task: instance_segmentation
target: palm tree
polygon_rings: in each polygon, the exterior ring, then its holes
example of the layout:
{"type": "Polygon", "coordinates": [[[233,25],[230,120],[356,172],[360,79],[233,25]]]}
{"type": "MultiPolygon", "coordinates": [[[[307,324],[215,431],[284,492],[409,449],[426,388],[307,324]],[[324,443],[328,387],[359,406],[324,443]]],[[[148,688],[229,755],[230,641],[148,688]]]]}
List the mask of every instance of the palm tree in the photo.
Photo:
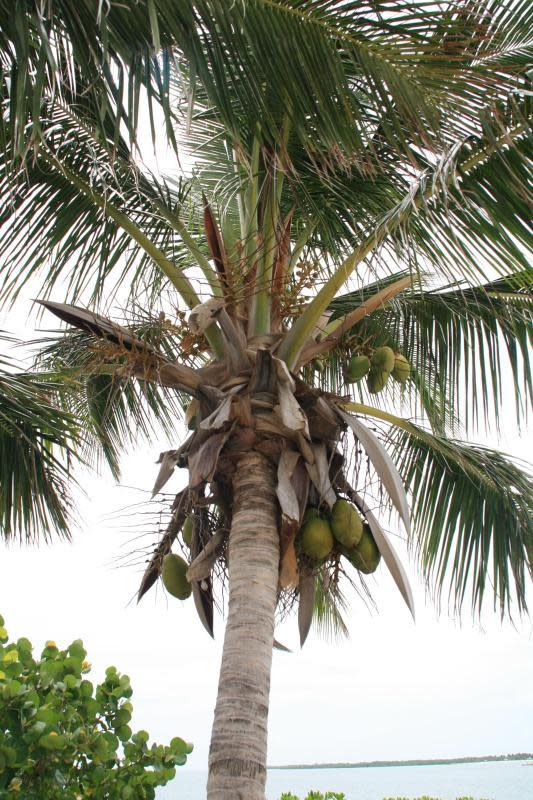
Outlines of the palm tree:
{"type": "MultiPolygon", "coordinates": [[[[188,577],[201,622],[213,634],[214,591],[228,582],[228,614],[209,762],[208,798],[264,798],[269,682],[275,619],[297,606],[302,645],[314,615],[324,624],[345,628],[343,587],[351,583],[363,590],[368,564],[337,540],[321,559],[302,543],[301,526],[308,508],[327,518],[339,497],[354,504],[370,545],[378,550],[412,611],[412,597],[403,569],[382,527],[380,511],[396,509],[436,599],[447,588],[458,611],[467,601],[480,610],[488,588],[501,613],[526,610],[526,583],[532,569],[531,480],[519,464],[496,451],[457,438],[498,422],[504,397],[513,392],[520,425],[530,402],[531,271],[528,265],[531,5],[523,0],[352,3],[347,0],[178,0],[49,2],[0,0],[3,73],[1,259],[4,302],[13,302],[29,280],[38,281],[41,304],[71,327],[42,345],[33,375],[1,378],[1,417],[16,423],[4,433],[3,452],[24,445],[35,458],[45,449],[50,477],[70,467],[62,456],[65,446],[86,460],[100,452],[118,477],[120,453],[161,424],[171,433],[184,407],[191,435],[162,456],[154,493],[161,490],[177,465],[189,469],[189,486],[173,501],[169,524],[142,579],[139,598],[159,579],[164,557],[179,546],[189,557],[188,577]],[[154,174],[140,159],[143,108],[153,141],[164,136],[189,177],[154,174]],[[374,360],[368,379],[351,383],[353,355],[374,360]],[[12,386],[38,392],[3,412],[12,386]],[[178,536],[187,516],[194,520],[190,551],[178,536]],[[124,308],[120,324],[104,316],[115,302],[124,308]],[[388,381],[391,350],[398,381],[388,381]],[[20,435],[23,416],[31,429],[20,435]]],[[[52,525],[67,531],[65,488],[50,481],[32,499],[28,463],[2,457],[2,479],[14,488],[0,509],[3,534],[35,536],[52,525]]]]}

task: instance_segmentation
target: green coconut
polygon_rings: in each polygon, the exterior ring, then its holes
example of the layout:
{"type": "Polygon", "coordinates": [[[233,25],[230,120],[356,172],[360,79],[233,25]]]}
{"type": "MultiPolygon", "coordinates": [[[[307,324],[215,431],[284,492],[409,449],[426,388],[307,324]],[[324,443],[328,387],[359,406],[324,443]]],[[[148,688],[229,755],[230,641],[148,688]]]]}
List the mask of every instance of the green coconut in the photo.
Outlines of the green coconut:
{"type": "Polygon", "coordinates": [[[185,544],[190,548],[191,544],[194,526],[194,515],[189,515],[185,520],[182,529],[182,537],[185,544]]]}
{"type": "Polygon", "coordinates": [[[334,544],[334,540],[331,527],[328,521],[317,517],[308,521],[301,529],[301,546],[303,551],[310,557],[315,560],[320,561],[324,560],[331,551],[334,544]]]}
{"type": "Polygon", "coordinates": [[[370,371],[370,359],[364,355],[354,355],[350,360],[347,367],[345,377],[347,382],[353,383],[362,379],[370,371]]]}
{"type": "Polygon", "coordinates": [[[367,379],[367,383],[368,391],[372,394],[376,394],[382,391],[386,384],[389,376],[389,372],[379,369],[372,368],[368,374],[367,379]]]}
{"type": "Polygon", "coordinates": [[[392,374],[393,378],[403,384],[408,380],[410,374],[411,366],[408,360],[401,354],[397,354],[395,357],[395,364],[391,374],[392,374]]]}
{"type": "Polygon", "coordinates": [[[163,560],[162,577],[165,588],[170,594],[181,600],[187,599],[191,595],[192,588],[186,577],[186,573],[189,565],[182,557],[176,554],[170,553],[165,556],[163,560]]]}
{"type": "Polygon", "coordinates": [[[363,523],[354,505],[343,499],[338,499],[332,508],[330,524],[334,536],[340,544],[347,548],[351,548],[357,545],[361,537],[363,530],[363,523]]]}
{"type": "Polygon", "coordinates": [[[394,369],[395,363],[395,354],[391,347],[383,346],[377,348],[372,356],[371,363],[375,369],[385,371],[389,373],[394,369]]]}
{"type": "Polygon", "coordinates": [[[353,548],[346,554],[350,562],[361,572],[365,574],[372,574],[377,568],[381,559],[381,555],[370,529],[366,522],[363,526],[362,536],[357,546],[353,548]]]}
{"type": "Polygon", "coordinates": [[[312,506],[308,506],[305,511],[302,521],[302,526],[304,525],[312,519],[320,518],[320,513],[318,508],[312,506]]]}

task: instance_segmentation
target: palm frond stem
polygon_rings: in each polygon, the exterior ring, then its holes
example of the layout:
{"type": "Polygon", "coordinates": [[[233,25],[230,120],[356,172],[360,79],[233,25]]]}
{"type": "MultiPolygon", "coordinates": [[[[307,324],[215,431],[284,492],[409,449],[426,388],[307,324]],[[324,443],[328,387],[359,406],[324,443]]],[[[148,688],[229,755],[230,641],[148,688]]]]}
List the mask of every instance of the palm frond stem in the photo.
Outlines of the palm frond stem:
{"type": "Polygon", "coordinates": [[[376,418],[391,424],[410,433],[415,433],[418,429],[406,419],[377,408],[364,404],[350,401],[339,403],[345,411],[346,411],[376,418]]]}

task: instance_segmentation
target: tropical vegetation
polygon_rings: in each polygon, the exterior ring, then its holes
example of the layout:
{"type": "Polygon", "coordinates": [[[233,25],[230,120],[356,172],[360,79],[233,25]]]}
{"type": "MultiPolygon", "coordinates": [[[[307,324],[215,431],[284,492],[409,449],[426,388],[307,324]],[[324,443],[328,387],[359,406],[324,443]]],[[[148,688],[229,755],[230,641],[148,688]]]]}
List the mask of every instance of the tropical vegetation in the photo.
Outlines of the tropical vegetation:
{"type": "Polygon", "coordinates": [[[25,636],[11,642],[0,616],[0,798],[32,800],[76,800],[81,797],[97,797],[109,800],[149,800],[155,798],[157,787],[165,785],[174,778],[177,766],[185,764],[193,746],[177,736],[167,746],[149,743],[149,734],[143,730],[133,732],[130,725],[133,709],[131,701],[132,691],[128,675],[120,674],[114,666],[107,669],[103,683],[95,685],[88,679],[91,667],[81,640],[74,641],[66,649],[60,649],[53,640],[47,641],[40,655],[35,654],[31,643],[25,636]]]}
{"type": "Polygon", "coordinates": [[[30,285],[49,324],[53,313],[69,328],[44,340],[30,375],[5,366],[0,389],[1,481],[10,488],[0,507],[2,531],[7,538],[69,533],[69,486],[76,459],[92,463],[103,457],[118,478],[121,454],[161,429],[174,437],[183,412],[191,434],[162,455],[153,493],[161,492],[176,466],[189,470],[189,486],[171,501],[168,525],[142,578],[139,599],[157,582],[167,558],[168,587],[179,597],[191,593],[202,623],[212,636],[214,609],[228,589],[227,625],[210,754],[208,798],[264,798],[269,682],[275,622],[296,607],[302,644],[313,620],[324,630],[347,631],[347,587],[369,597],[368,575],[383,559],[411,611],[415,611],[406,575],[384,528],[387,513],[396,511],[435,600],[447,594],[453,608],[480,610],[487,595],[501,614],[526,611],[532,565],[531,478],[524,464],[466,438],[499,429],[503,410],[524,426],[532,393],[530,354],[532,296],[529,260],[532,6],[525,0],[354,2],[347,0],[149,0],[134,2],[0,0],[3,109],[0,164],[2,301],[11,305],[30,285]],[[145,164],[147,141],[167,145],[176,160],[166,174],[145,164]],[[187,541],[179,534],[187,519],[187,541]]]}

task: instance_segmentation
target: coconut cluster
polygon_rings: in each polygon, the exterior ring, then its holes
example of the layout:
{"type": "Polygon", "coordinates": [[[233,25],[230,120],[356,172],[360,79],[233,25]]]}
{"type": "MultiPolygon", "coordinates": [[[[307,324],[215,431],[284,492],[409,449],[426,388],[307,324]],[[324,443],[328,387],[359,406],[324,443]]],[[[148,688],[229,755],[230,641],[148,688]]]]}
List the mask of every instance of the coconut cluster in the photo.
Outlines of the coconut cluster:
{"type": "Polygon", "coordinates": [[[355,506],[343,498],[339,498],[333,506],[330,513],[324,513],[316,507],[307,507],[297,539],[300,550],[314,562],[321,563],[327,560],[331,555],[340,554],[361,572],[367,574],[374,572],[379,564],[381,556],[369,526],[362,518],[355,506]]]}
{"type": "Polygon", "coordinates": [[[355,383],[366,377],[369,392],[375,394],[383,390],[390,376],[403,385],[408,380],[411,369],[409,361],[401,353],[395,353],[390,346],[382,346],[373,350],[370,355],[357,353],[352,356],[346,368],[345,377],[347,383],[355,383]]]}
{"type": "MultiPolygon", "coordinates": [[[[343,498],[338,498],[330,512],[310,505],[306,510],[296,540],[296,549],[316,566],[327,561],[332,557],[341,555],[360,572],[366,574],[373,573],[379,564],[381,556],[369,526],[354,505],[343,498]]],[[[161,575],[164,586],[167,592],[178,599],[184,600],[191,596],[192,586],[186,575],[190,565],[183,556],[170,552],[163,557],[161,575]]],[[[182,543],[190,549],[194,525],[194,514],[186,517],[181,530],[182,543]]]]}

